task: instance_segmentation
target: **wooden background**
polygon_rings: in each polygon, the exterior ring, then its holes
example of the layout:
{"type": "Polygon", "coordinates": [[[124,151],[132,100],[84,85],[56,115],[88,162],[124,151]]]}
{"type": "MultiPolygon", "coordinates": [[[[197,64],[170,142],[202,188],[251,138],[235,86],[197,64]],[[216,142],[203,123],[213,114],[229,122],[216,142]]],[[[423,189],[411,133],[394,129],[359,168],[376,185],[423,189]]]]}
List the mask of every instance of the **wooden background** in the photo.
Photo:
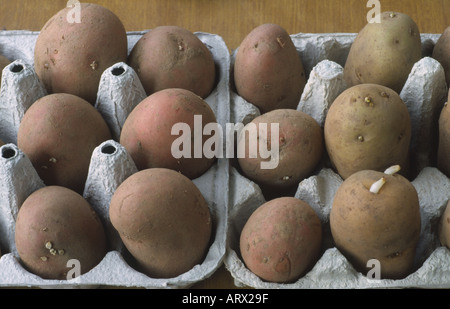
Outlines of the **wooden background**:
{"type": "MultiPolygon", "coordinates": [[[[220,35],[224,40],[230,51],[236,48],[247,34],[258,25],[265,23],[276,23],[283,27],[291,34],[302,32],[306,33],[357,32],[367,23],[367,15],[371,8],[366,7],[368,0],[204,0],[133,0],[129,1],[121,0],[91,0],[79,2],[91,2],[105,6],[115,13],[122,21],[127,31],[132,31],[150,29],[163,25],[175,25],[183,27],[193,32],[200,31],[220,35]]],[[[0,29],[11,30],[34,30],[39,31],[50,17],[58,11],[66,6],[68,1],[64,0],[0,0],[0,29]]],[[[382,11],[396,11],[408,14],[415,20],[421,33],[442,33],[446,27],[450,25],[450,0],[380,0],[382,11]]],[[[223,266],[212,277],[195,285],[194,288],[234,288],[233,279],[223,266]]]]}
{"type": "MultiPolygon", "coordinates": [[[[367,6],[368,0],[184,0],[91,0],[82,2],[88,2],[97,3],[108,8],[118,15],[128,31],[151,29],[161,25],[176,25],[184,27],[194,32],[201,31],[220,35],[225,41],[230,49],[236,48],[248,32],[262,23],[276,23],[282,26],[291,34],[296,33],[358,32],[367,22],[366,16],[370,9],[367,6]]],[[[0,28],[11,30],[40,30],[48,19],[67,4],[68,0],[0,0],[0,28]]],[[[450,0],[380,0],[382,11],[394,10],[408,14],[416,21],[422,33],[441,33],[450,23],[450,0]]]]}

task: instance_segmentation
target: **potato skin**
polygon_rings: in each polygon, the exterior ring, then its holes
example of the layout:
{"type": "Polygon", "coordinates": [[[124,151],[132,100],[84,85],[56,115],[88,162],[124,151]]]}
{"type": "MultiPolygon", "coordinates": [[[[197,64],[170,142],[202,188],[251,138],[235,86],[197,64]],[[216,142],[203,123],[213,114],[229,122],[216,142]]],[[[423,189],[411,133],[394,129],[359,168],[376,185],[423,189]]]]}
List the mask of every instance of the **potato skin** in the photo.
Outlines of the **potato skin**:
{"type": "Polygon", "coordinates": [[[310,175],[318,165],[321,159],[325,149],[323,136],[323,132],[320,126],[312,117],[305,113],[300,111],[288,109],[279,109],[267,113],[255,118],[247,127],[254,125],[258,128],[257,144],[251,143],[252,139],[247,133],[239,135],[238,144],[238,149],[245,149],[245,156],[238,158],[239,165],[242,170],[243,174],[251,180],[263,186],[270,188],[285,188],[295,186],[302,180],[310,175]],[[266,161],[270,159],[262,159],[260,151],[255,159],[250,157],[250,149],[259,149],[259,143],[265,143],[270,150],[272,137],[271,124],[279,124],[279,137],[277,138],[279,145],[279,153],[278,166],[271,169],[265,169],[261,168],[261,162],[266,161]],[[261,125],[267,125],[268,132],[261,134],[259,129],[261,125]]]}
{"type": "Polygon", "coordinates": [[[389,175],[377,171],[363,170],[353,174],[343,182],[335,194],[330,215],[330,228],[336,246],[355,268],[364,274],[368,273],[367,262],[371,259],[377,259],[381,266],[381,279],[402,279],[411,273],[421,229],[421,219],[418,195],[413,185],[405,178],[399,174],[389,175]],[[369,191],[372,184],[383,177],[387,180],[377,195],[369,191]]]}
{"type": "Polygon", "coordinates": [[[17,142],[19,147],[29,158],[40,177],[46,185],[61,185],[82,194],[88,173],[92,152],[101,143],[112,138],[108,125],[98,111],[88,102],[76,96],[69,94],[52,94],[43,97],[32,104],[25,113],[19,126],[17,142]]]}
{"type": "Polygon", "coordinates": [[[383,12],[381,15],[381,23],[368,23],[358,34],[351,47],[344,69],[344,77],[349,87],[356,85],[369,83],[382,85],[390,88],[399,93],[400,93],[411,71],[414,64],[421,59],[422,55],[421,41],[419,29],[415,22],[406,14],[394,12],[383,12]]]}
{"type": "Polygon", "coordinates": [[[134,46],[128,57],[128,63],[136,72],[139,77],[146,92],[150,95],[160,90],[171,88],[180,88],[190,90],[202,98],[206,98],[211,92],[215,85],[215,63],[212,54],[205,44],[196,36],[188,30],[178,26],[159,26],[143,35],[134,46]]]}
{"type": "Polygon", "coordinates": [[[439,239],[442,246],[445,246],[450,249],[450,200],[449,200],[443,214],[442,214],[438,229],[439,229],[439,239]]]}
{"type": "Polygon", "coordinates": [[[306,84],[306,79],[302,61],[288,33],[281,26],[273,24],[263,24],[252,30],[244,39],[241,43],[237,52],[234,65],[234,83],[237,93],[246,100],[259,108],[262,114],[277,109],[295,109],[299,103],[303,90],[306,84]]]}
{"type": "Polygon", "coordinates": [[[444,31],[436,43],[435,48],[434,46],[432,57],[440,62],[444,69],[447,84],[450,86],[450,26],[448,26],[444,31]]]}
{"type": "Polygon", "coordinates": [[[450,109],[449,105],[450,99],[450,90],[449,93],[449,100],[444,106],[441,113],[439,120],[439,140],[437,162],[437,166],[441,172],[445,174],[450,178],[450,109]]]}
{"type": "Polygon", "coordinates": [[[349,88],[338,96],[331,106],[325,120],[324,131],[325,143],[331,162],[343,179],[360,170],[374,170],[383,171],[394,164],[402,167],[401,174],[407,176],[409,172],[409,152],[411,137],[411,122],[409,112],[406,105],[395,91],[384,86],[372,84],[361,84],[349,88]]]}
{"type": "Polygon", "coordinates": [[[2,55],[0,55],[0,86],[1,88],[2,73],[3,69],[12,62],[9,59],[2,55]]]}
{"type": "Polygon", "coordinates": [[[267,202],[254,211],[244,226],[240,238],[240,251],[245,264],[251,271],[264,280],[271,282],[288,283],[295,281],[306,273],[315,263],[319,257],[322,240],[322,229],[320,220],[312,208],[304,201],[291,197],[281,197],[267,202]]]}
{"type": "MultiPolygon", "coordinates": [[[[123,126],[120,138],[120,142],[127,150],[140,170],[148,168],[169,168],[180,172],[191,179],[197,178],[208,170],[215,161],[215,158],[209,158],[203,155],[199,158],[194,158],[194,143],[191,147],[192,151],[190,158],[175,158],[172,153],[172,145],[180,136],[170,134],[175,124],[182,122],[188,124],[192,134],[194,130],[194,115],[201,115],[203,127],[208,123],[216,123],[216,118],[213,111],[205,101],[189,90],[177,88],[171,88],[159,91],[146,98],[136,106],[127,118],[123,126]]],[[[202,145],[209,137],[205,134],[202,138],[202,145]]]]}
{"type": "Polygon", "coordinates": [[[37,190],[26,199],[19,209],[15,231],[15,242],[21,261],[29,271],[45,279],[56,279],[63,280],[67,279],[67,273],[72,267],[66,264],[71,259],[77,259],[80,263],[80,274],[84,274],[96,266],[106,254],[107,250],[106,238],[102,223],[90,205],[82,196],[71,190],[60,186],[48,186],[37,190]]]}
{"type": "Polygon", "coordinates": [[[66,17],[72,8],[64,8],[53,16],[44,26],[38,36],[35,47],[34,60],[34,65],[36,73],[45,86],[49,94],[56,93],[70,93],[83,98],[92,104],[95,104],[101,75],[105,70],[117,62],[127,62],[128,48],[127,36],[123,24],[115,14],[100,5],[85,3],[81,3],[81,23],[70,23],[66,17]]]}
{"type": "Polygon", "coordinates": [[[111,200],[110,207],[110,215],[111,223],[119,233],[127,249],[137,261],[139,269],[150,277],[161,278],[175,277],[189,270],[203,261],[210,242],[212,224],[212,220],[207,203],[199,190],[188,178],[179,173],[169,169],[153,168],[137,172],[125,180],[116,190],[111,200]]]}

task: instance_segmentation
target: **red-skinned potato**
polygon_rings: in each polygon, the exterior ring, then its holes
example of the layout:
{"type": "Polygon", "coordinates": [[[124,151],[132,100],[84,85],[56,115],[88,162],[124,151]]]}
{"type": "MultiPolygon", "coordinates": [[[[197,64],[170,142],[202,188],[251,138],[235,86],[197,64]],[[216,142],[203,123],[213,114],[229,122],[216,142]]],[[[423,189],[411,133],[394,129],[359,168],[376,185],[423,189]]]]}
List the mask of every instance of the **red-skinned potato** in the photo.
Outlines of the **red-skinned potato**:
{"type": "Polygon", "coordinates": [[[103,142],[112,138],[108,125],[98,111],[87,101],[71,94],[52,94],[43,97],[31,105],[24,115],[19,126],[17,140],[18,146],[29,158],[40,177],[46,185],[60,185],[71,189],[79,193],[83,191],[93,150],[103,142]]]}
{"type": "Polygon", "coordinates": [[[129,153],[140,170],[148,168],[169,168],[180,172],[191,179],[197,178],[207,171],[215,161],[215,157],[209,158],[203,152],[203,146],[209,135],[196,136],[199,140],[202,149],[197,149],[200,154],[197,159],[195,152],[195,140],[191,140],[191,136],[194,132],[195,116],[199,116],[201,120],[200,134],[208,123],[216,123],[216,118],[214,112],[204,100],[189,90],[177,88],[172,88],[159,91],[149,96],[137,105],[127,118],[123,126],[120,138],[120,142],[129,153]],[[174,151],[178,152],[178,147],[174,150],[171,146],[178,140],[183,140],[183,133],[189,134],[187,142],[191,150],[189,154],[179,157],[174,151]],[[191,132],[176,132],[172,135],[172,128],[179,123],[186,124],[191,132]]]}
{"type": "Polygon", "coordinates": [[[321,160],[325,149],[322,128],[312,117],[300,111],[288,109],[279,109],[264,114],[252,120],[244,129],[238,137],[238,151],[245,150],[245,153],[239,154],[238,161],[243,174],[251,180],[265,188],[276,190],[290,188],[297,185],[303,179],[310,176],[321,160]],[[266,149],[270,151],[272,157],[268,158],[261,149],[266,149]],[[257,153],[256,157],[252,157],[252,151],[257,153]],[[274,143],[278,142],[278,152],[274,143]],[[274,131],[278,125],[278,132],[274,131]]]}
{"type": "Polygon", "coordinates": [[[196,265],[202,262],[209,247],[212,225],[212,220],[207,203],[201,193],[191,180],[179,173],[170,169],[152,168],[137,172],[125,180],[116,190],[111,200],[110,207],[110,215],[111,223],[118,232],[125,246],[137,262],[139,270],[151,277],[158,278],[166,278],[175,277],[189,270],[196,265]]]}
{"type": "Polygon", "coordinates": [[[254,211],[244,226],[240,238],[240,251],[244,262],[251,271],[262,279],[270,282],[289,283],[298,279],[306,273],[318,260],[322,241],[322,227],[319,218],[310,205],[303,201],[292,197],[281,197],[267,202],[254,211]]]}
{"type": "Polygon", "coordinates": [[[205,44],[195,35],[188,30],[178,26],[159,26],[143,35],[138,41],[132,49],[128,58],[128,64],[135,70],[141,81],[145,90],[148,95],[167,88],[180,88],[190,90],[202,98],[206,98],[211,92],[215,85],[215,63],[212,54],[205,44]]]}
{"type": "Polygon", "coordinates": [[[76,11],[78,7],[67,7],[58,12],[44,25],[37,38],[34,54],[34,65],[36,73],[45,86],[48,93],[68,93],[80,96],[92,104],[95,104],[101,76],[104,70],[117,63],[127,61],[128,49],[127,35],[123,24],[113,12],[97,4],[79,3],[80,12],[76,11]],[[78,16],[80,20],[76,20],[78,16]]]}
{"type": "Polygon", "coordinates": [[[259,108],[262,114],[275,109],[295,109],[299,103],[306,81],[303,64],[294,44],[288,33],[281,26],[273,24],[263,24],[252,30],[244,39],[241,43],[237,52],[234,65],[234,83],[237,93],[246,100],[259,108]]]}
{"type": "Polygon", "coordinates": [[[107,251],[106,237],[103,226],[99,218],[91,206],[82,196],[71,190],[60,186],[48,186],[37,190],[28,197],[21,206],[18,213],[15,230],[15,240],[18,253],[23,264],[28,270],[44,279],[53,279],[64,280],[72,277],[70,273],[73,267],[68,261],[74,259],[79,262],[79,275],[86,273],[100,263],[107,251]]]}

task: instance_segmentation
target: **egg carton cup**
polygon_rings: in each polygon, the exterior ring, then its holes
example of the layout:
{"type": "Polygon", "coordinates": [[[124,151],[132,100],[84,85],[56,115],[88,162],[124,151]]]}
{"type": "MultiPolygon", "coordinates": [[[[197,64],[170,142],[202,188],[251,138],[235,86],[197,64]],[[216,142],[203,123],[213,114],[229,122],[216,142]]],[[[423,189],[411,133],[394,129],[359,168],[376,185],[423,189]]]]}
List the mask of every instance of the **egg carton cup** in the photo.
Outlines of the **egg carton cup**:
{"type": "MultiPolygon", "coordinates": [[[[231,196],[227,242],[227,251],[224,261],[225,266],[231,274],[237,286],[270,289],[288,289],[303,288],[324,289],[328,288],[343,289],[392,288],[450,288],[450,250],[440,245],[437,233],[438,222],[450,197],[450,179],[436,168],[432,166],[433,151],[431,142],[437,134],[436,129],[432,127],[446,100],[448,91],[442,66],[430,56],[439,36],[434,34],[421,34],[423,58],[415,64],[400,95],[407,106],[411,116],[412,128],[411,152],[413,165],[417,170],[417,175],[412,182],[418,193],[421,212],[421,232],[415,260],[414,272],[405,278],[400,280],[370,278],[357,271],[334,245],[329,224],[330,212],[335,193],[344,180],[334,170],[324,164],[319,166],[314,174],[300,182],[293,196],[307,202],[316,212],[322,222],[323,234],[322,253],[315,265],[304,275],[294,283],[276,283],[264,281],[249,270],[241,258],[239,247],[240,233],[251,214],[266,201],[264,193],[259,186],[241,174],[237,168],[232,167],[230,175],[231,196]]],[[[329,107],[338,96],[348,88],[343,77],[343,70],[351,45],[357,35],[352,33],[322,34],[300,34],[290,35],[304,64],[307,81],[297,109],[311,115],[323,128],[329,107]]],[[[259,109],[238,95],[231,85],[231,100],[232,120],[247,123],[261,114],[259,109]]],[[[233,64],[237,49],[231,53],[231,63],[233,64]]]]}
{"type": "MultiPolygon", "coordinates": [[[[17,146],[17,131],[23,114],[35,101],[47,94],[44,87],[37,77],[33,65],[34,46],[39,32],[25,31],[2,31],[0,35],[0,53],[14,61],[2,71],[2,85],[0,95],[0,136],[6,143],[0,150],[0,247],[3,254],[0,259],[0,287],[81,288],[90,288],[102,286],[131,287],[153,289],[171,289],[186,288],[209,277],[222,265],[226,249],[226,240],[228,225],[229,187],[229,161],[221,157],[204,175],[193,180],[207,201],[212,216],[213,228],[211,243],[204,261],[183,274],[173,278],[152,278],[137,270],[133,263],[133,259],[124,246],[117,232],[113,227],[109,218],[109,206],[111,198],[117,188],[125,179],[138,171],[131,157],[118,141],[124,121],[133,108],[147,96],[134,70],[125,63],[118,63],[105,70],[101,78],[95,106],[110,126],[113,138],[100,144],[93,151],[83,195],[88,200],[103,222],[110,249],[100,263],[88,272],[77,277],[66,280],[43,279],[24,268],[16,249],[14,239],[15,223],[20,206],[31,193],[45,186],[28,158],[17,146]]],[[[202,32],[194,33],[211,50],[217,69],[216,87],[205,100],[211,106],[219,124],[229,123],[230,114],[229,81],[230,56],[228,48],[220,36],[202,32]]],[[[151,30],[128,32],[129,52],[143,34],[151,30]]]]}

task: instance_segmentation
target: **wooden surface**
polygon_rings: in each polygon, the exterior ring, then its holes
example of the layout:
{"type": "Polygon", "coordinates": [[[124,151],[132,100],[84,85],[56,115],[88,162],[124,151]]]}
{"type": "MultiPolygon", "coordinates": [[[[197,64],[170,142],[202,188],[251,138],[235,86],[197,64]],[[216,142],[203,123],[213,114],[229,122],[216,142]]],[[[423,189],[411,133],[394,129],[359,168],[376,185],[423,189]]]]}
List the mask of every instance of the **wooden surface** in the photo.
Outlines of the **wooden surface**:
{"type": "MultiPolygon", "coordinates": [[[[162,25],[176,25],[184,27],[194,32],[201,31],[221,35],[230,49],[236,48],[248,32],[262,23],[276,23],[282,26],[290,33],[358,32],[367,21],[367,14],[371,8],[367,8],[368,0],[211,0],[133,0],[129,1],[121,0],[93,0],[80,2],[93,2],[107,7],[119,16],[128,31],[150,29],[162,25]]],[[[66,5],[68,1],[64,0],[0,0],[0,28],[11,30],[40,30],[46,21],[54,14],[66,5]]],[[[450,0],[380,0],[382,11],[394,10],[408,14],[414,19],[423,33],[442,33],[446,26],[450,25],[450,0]]]]}
{"type": "MultiPolygon", "coordinates": [[[[151,29],[161,25],[175,25],[184,27],[192,32],[201,31],[221,35],[230,50],[236,49],[248,32],[259,25],[265,23],[276,23],[282,26],[291,34],[303,32],[308,33],[357,32],[367,23],[367,15],[370,10],[366,5],[369,1],[363,0],[207,0],[133,0],[129,1],[121,0],[106,0],[98,1],[93,0],[80,2],[91,2],[105,6],[115,13],[122,21],[127,31],[151,29]]],[[[0,0],[0,29],[13,30],[34,30],[39,31],[48,19],[59,10],[65,7],[68,1],[64,0],[0,0]]],[[[396,11],[408,14],[416,21],[422,33],[442,33],[446,27],[450,25],[450,0],[380,0],[382,11],[396,11]]],[[[194,288],[234,288],[233,279],[225,268],[221,267],[212,277],[195,285],[194,288]]]]}

